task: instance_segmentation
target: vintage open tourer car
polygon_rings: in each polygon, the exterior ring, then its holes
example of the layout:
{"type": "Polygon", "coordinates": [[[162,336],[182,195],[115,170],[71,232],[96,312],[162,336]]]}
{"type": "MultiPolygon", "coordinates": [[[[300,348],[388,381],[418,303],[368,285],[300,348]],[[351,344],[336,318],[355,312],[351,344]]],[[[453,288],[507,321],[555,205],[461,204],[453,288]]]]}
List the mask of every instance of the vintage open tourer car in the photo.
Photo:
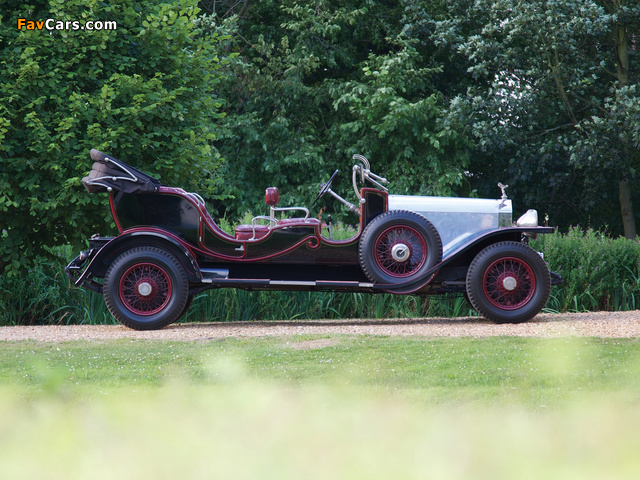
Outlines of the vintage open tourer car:
{"type": "Polygon", "coordinates": [[[325,193],[333,196],[359,217],[359,230],[350,240],[332,240],[331,225],[324,225],[304,207],[279,207],[279,188],[267,187],[265,197],[269,215],[254,217],[250,224],[235,225],[235,235],[221,230],[209,213],[200,195],[164,185],[156,179],[111,156],[92,149],[93,169],[82,181],[89,192],[108,192],[112,215],[120,234],[114,237],[91,236],[88,250],[81,252],[65,269],[75,285],[101,293],[111,314],[124,325],[139,330],[162,328],[178,320],[187,310],[195,294],[211,288],[237,288],[249,290],[321,290],[422,295],[455,292],[464,294],[474,310],[496,323],[517,323],[529,320],[541,311],[549,296],[551,284],[561,280],[549,270],[541,255],[526,244],[529,238],[553,232],[553,228],[538,226],[537,211],[530,210],[512,224],[512,205],[501,183],[502,194],[500,199],[478,199],[391,195],[385,186],[390,182],[371,172],[367,158],[355,154],[352,178],[357,203],[351,203],[330,189],[337,172],[322,186],[312,207],[325,193]]]}

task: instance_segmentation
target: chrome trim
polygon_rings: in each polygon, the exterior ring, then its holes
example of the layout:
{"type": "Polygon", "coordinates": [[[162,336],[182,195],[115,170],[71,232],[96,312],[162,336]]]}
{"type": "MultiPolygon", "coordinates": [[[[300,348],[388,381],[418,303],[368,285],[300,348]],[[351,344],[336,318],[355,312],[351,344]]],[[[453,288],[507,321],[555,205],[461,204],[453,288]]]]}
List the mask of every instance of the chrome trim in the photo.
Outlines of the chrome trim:
{"type": "Polygon", "coordinates": [[[256,221],[259,220],[266,220],[272,222],[277,223],[277,219],[267,216],[254,216],[252,220],[252,226],[255,227],[256,225],[256,221]]]}
{"type": "MultiPolygon", "coordinates": [[[[360,209],[353,204],[344,199],[339,195],[329,188],[327,192],[343,204],[353,213],[359,216],[360,214],[360,209]]],[[[360,204],[364,203],[364,199],[360,199],[360,204]]]]}
{"type": "MultiPolygon", "coordinates": [[[[253,236],[249,239],[246,241],[251,241],[258,240],[254,237],[256,237],[256,222],[259,220],[266,220],[270,222],[276,222],[278,221],[274,218],[266,216],[257,216],[252,218],[252,226],[253,236]]],[[[271,228],[271,225],[269,225],[269,228],[271,228]]]]}
{"type": "Polygon", "coordinates": [[[359,171],[362,184],[366,180],[372,183],[379,188],[386,192],[389,190],[381,184],[389,184],[390,182],[385,178],[375,174],[370,170],[370,164],[368,160],[362,155],[358,154],[354,154],[352,158],[354,160],[360,161],[362,165],[354,165],[354,190],[356,190],[356,195],[360,198],[355,180],[355,172],[359,171]]]}
{"type": "Polygon", "coordinates": [[[306,220],[309,216],[310,215],[310,211],[305,207],[275,207],[271,206],[270,208],[271,212],[271,217],[275,219],[275,214],[276,212],[285,211],[304,211],[305,215],[304,219],[306,220]]]}
{"type": "Polygon", "coordinates": [[[538,226],[538,215],[537,210],[533,209],[529,209],[526,213],[519,217],[516,222],[516,226],[521,227],[534,227],[538,226]]]}
{"type": "Polygon", "coordinates": [[[500,182],[498,182],[497,186],[499,187],[502,193],[501,196],[501,197],[500,209],[505,204],[505,200],[508,198],[506,194],[506,188],[508,188],[508,185],[505,185],[500,182]]]}
{"type": "Polygon", "coordinates": [[[190,192],[186,194],[189,195],[190,195],[196,198],[196,199],[200,204],[204,206],[205,204],[204,198],[199,195],[199,194],[192,192],[190,192]]]}
{"type": "Polygon", "coordinates": [[[228,279],[229,275],[229,270],[221,268],[202,268],[200,269],[202,276],[202,280],[201,278],[202,283],[212,283],[216,280],[224,279],[228,279]]]}
{"type": "MultiPolygon", "coordinates": [[[[363,199],[360,194],[358,187],[357,179],[357,175],[362,173],[362,169],[357,165],[354,165],[352,171],[352,183],[354,191],[358,200],[358,203],[362,204],[364,200],[363,199]]],[[[365,178],[361,177],[361,183],[364,183],[364,179],[365,178]]]]}

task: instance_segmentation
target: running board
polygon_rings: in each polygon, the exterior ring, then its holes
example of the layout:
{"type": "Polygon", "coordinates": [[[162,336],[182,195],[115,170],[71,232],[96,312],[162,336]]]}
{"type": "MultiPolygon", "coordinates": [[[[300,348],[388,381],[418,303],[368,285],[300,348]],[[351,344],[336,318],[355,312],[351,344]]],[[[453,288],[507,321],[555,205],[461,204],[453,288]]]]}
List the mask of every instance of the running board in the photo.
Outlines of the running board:
{"type": "Polygon", "coordinates": [[[352,281],[327,281],[323,280],[311,281],[294,281],[282,280],[260,279],[245,279],[215,278],[207,277],[202,279],[202,283],[208,284],[212,286],[229,287],[238,287],[261,288],[286,289],[287,287],[294,288],[348,289],[360,289],[373,288],[375,284],[371,283],[352,281]]]}

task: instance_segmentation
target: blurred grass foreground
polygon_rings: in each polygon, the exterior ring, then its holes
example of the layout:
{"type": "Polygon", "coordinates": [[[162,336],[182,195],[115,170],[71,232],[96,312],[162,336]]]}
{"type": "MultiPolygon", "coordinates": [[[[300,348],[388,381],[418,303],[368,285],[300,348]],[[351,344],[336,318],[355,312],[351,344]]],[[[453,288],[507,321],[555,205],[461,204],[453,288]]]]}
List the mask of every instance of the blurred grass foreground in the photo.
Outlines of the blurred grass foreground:
{"type": "Polygon", "coordinates": [[[173,385],[136,394],[107,395],[82,402],[57,400],[22,402],[4,392],[0,397],[2,444],[0,472],[5,479],[249,479],[528,479],[634,479],[640,470],[639,447],[640,409],[624,408],[614,401],[596,404],[578,403],[566,410],[534,413],[518,407],[461,405],[456,408],[424,408],[406,400],[334,387],[294,390],[281,386],[246,382],[230,388],[219,386],[200,388],[173,385]]]}
{"type": "Polygon", "coordinates": [[[640,347],[635,339],[435,339],[334,336],[253,339],[206,342],[152,342],[132,341],[48,343],[1,342],[0,360],[0,478],[13,479],[323,479],[635,479],[640,468],[640,408],[640,347]]]}

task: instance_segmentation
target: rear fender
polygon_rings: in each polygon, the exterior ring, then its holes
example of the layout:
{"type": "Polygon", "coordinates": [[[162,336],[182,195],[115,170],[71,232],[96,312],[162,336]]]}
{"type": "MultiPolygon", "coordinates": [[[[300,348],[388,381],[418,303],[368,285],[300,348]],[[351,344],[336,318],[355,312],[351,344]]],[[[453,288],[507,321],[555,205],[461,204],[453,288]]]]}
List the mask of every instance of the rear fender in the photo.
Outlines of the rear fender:
{"type": "Polygon", "coordinates": [[[159,232],[146,232],[129,232],[114,238],[96,252],[81,277],[77,280],[76,285],[81,285],[85,279],[93,277],[103,278],[112,262],[125,251],[142,246],[151,246],[163,249],[171,253],[180,263],[184,269],[190,283],[201,283],[202,275],[195,259],[191,252],[182,244],[170,235],[159,232]]]}

